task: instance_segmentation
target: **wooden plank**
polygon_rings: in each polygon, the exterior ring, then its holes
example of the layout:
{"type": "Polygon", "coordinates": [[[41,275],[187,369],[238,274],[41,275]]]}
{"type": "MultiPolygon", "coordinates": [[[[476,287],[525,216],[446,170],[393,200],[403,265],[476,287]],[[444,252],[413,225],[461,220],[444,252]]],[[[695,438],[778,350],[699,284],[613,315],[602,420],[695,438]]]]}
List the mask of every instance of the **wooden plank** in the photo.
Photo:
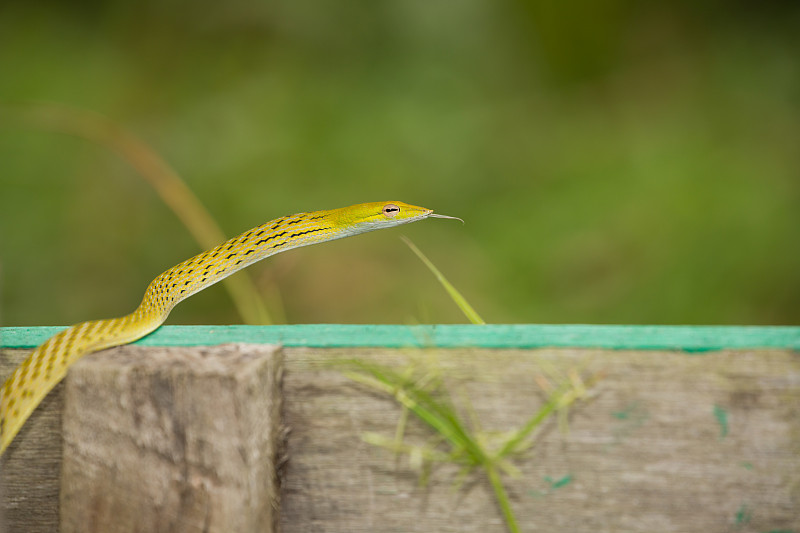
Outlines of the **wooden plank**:
{"type": "MultiPolygon", "coordinates": [[[[800,350],[800,326],[657,326],[579,325],[430,325],[408,326],[386,325],[312,325],[279,326],[165,326],[135,344],[145,346],[191,346],[214,345],[230,342],[245,342],[257,344],[279,344],[290,347],[451,347],[516,348],[569,347],[624,349],[703,351],[730,348],[749,348],[770,347],[800,350]]],[[[57,327],[0,327],[0,348],[33,348],[63,328],[57,327]]]]}
{"type": "MultiPolygon", "coordinates": [[[[56,387],[37,408],[6,451],[0,460],[0,531],[35,533],[57,533],[59,516],[58,495],[60,480],[62,439],[61,434],[61,417],[63,402],[63,383],[56,387]]],[[[3,381],[28,356],[29,350],[0,350],[0,377],[3,381]]]]}
{"type": "MultiPolygon", "coordinates": [[[[507,430],[522,423],[542,402],[542,394],[534,382],[544,363],[560,369],[579,367],[605,372],[594,402],[571,410],[569,435],[561,435],[552,424],[541,434],[531,455],[518,462],[523,477],[507,481],[513,505],[524,531],[733,530],[739,532],[800,531],[796,510],[800,504],[800,356],[789,349],[708,351],[717,345],[754,346],[777,342],[796,348],[798,328],[598,328],[601,343],[613,344],[614,351],[587,349],[485,350],[435,349],[445,376],[469,397],[486,430],[507,430]],[[684,351],[627,351],[619,349],[636,341],[647,347],[666,342],[684,351]],[[647,341],[647,331],[654,332],[655,341],[647,341]]],[[[364,430],[393,435],[399,411],[393,401],[375,396],[348,381],[329,363],[344,357],[358,356],[397,365],[414,350],[289,348],[285,394],[287,424],[291,427],[288,468],[283,479],[283,531],[505,531],[490,490],[480,476],[467,479],[466,490],[453,490],[454,467],[437,468],[429,486],[419,488],[415,471],[386,452],[365,444],[359,436],[364,430]]],[[[168,350],[140,374],[157,376],[134,385],[129,371],[119,371],[123,381],[113,382],[104,371],[87,375],[82,389],[91,389],[95,380],[106,381],[102,398],[90,399],[91,390],[80,391],[93,406],[91,425],[70,429],[66,447],[73,446],[73,476],[86,476],[86,489],[67,497],[72,482],[64,482],[62,501],[95,491],[94,507],[83,502],[82,513],[66,531],[83,531],[99,517],[126,516],[107,504],[106,493],[96,489],[91,464],[98,464],[92,435],[106,433],[127,445],[116,458],[124,468],[101,479],[115,505],[137,504],[142,487],[151,490],[137,469],[140,454],[153,464],[180,456],[180,440],[164,418],[189,381],[172,380],[172,397],[157,386],[164,366],[187,364],[217,349],[168,350]],[[117,435],[115,426],[135,423],[131,406],[123,408],[120,398],[150,386],[156,399],[141,404],[155,426],[149,447],[141,451],[133,433],[117,435]],[[174,398],[170,409],[152,407],[161,398],[174,398]]],[[[25,427],[2,459],[8,531],[57,531],[61,421],[61,395],[57,388],[25,427]]],[[[468,326],[439,326],[432,328],[324,326],[317,335],[311,326],[251,331],[254,337],[281,335],[300,345],[344,341],[361,330],[369,344],[385,333],[387,342],[399,342],[430,330],[434,344],[455,342],[461,333],[466,343],[493,343],[502,330],[468,326]]],[[[587,336],[595,327],[529,326],[510,329],[517,341],[596,344],[587,336]],[[531,339],[539,331],[545,340],[531,339]]],[[[131,362],[143,359],[154,350],[132,346],[87,357],[78,367],[110,364],[109,355],[131,362]]],[[[177,502],[192,512],[210,508],[208,483],[190,484],[189,498],[177,502]]],[[[176,329],[175,343],[196,332],[195,342],[226,338],[237,328],[176,329]]],[[[186,471],[173,471],[173,479],[201,463],[205,467],[185,480],[207,480],[221,459],[209,459],[207,463],[185,461],[186,471]]],[[[28,351],[3,350],[0,360],[0,375],[7,375],[28,351]]],[[[202,412],[218,410],[215,392],[191,404],[202,412]]],[[[187,399],[180,403],[205,429],[218,421],[189,409],[187,399]]],[[[411,424],[408,434],[420,444],[430,437],[426,428],[411,424]]],[[[8,327],[0,342],[6,346],[8,327]]],[[[162,507],[172,503],[163,496],[162,507]]]]}
{"type": "MultiPolygon", "coordinates": [[[[788,350],[741,350],[689,354],[682,352],[606,351],[579,349],[504,350],[434,350],[457,403],[468,397],[484,431],[506,431],[522,425],[544,401],[535,379],[547,368],[604,373],[593,401],[570,410],[568,434],[562,434],[551,420],[531,451],[516,462],[522,476],[505,481],[522,531],[555,532],[657,531],[662,532],[711,531],[763,532],[800,530],[800,356],[788,350]]],[[[459,470],[451,465],[435,469],[427,487],[420,487],[417,473],[406,461],[362,441],[361,434],[369,430],[392,438],[401,411],[393,400],[378,396],[345,378],[331,363],[353,357],[399,366],[410,356],[425,360],[423,355],[380,349],[285,349],[285,420],[290,429],[288,462],[282,484],[282,532],[506,532],[489,486],[480,475],[467,478],[460,490],[453,487],[459,470]]],[[[406,433],[411,441],[420,445],[433,440],[428,428],[411,422],[406,433]]]]}
{"type": "Polygon", "coordinates": [[[204,349],[126,347],[80,361],[70,372],[64,392],[64,454],[61,485],[61,533],[184,532],[271,532],[278,506],[275,463],[279,431],[281,351],[274,347],[237,344],[204,349]]]}

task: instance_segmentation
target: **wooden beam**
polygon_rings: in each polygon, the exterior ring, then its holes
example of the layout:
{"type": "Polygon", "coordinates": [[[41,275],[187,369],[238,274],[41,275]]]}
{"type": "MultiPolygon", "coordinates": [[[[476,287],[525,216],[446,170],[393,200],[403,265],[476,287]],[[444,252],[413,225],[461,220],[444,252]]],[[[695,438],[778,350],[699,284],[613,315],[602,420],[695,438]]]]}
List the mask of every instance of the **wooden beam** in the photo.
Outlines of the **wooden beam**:
{"type": "Polygon", "coordinates": [[[202,349],[124,347],[82,360],[71,369],[65,389],[63,425],[64,445],[61,485],[61,533],[186,532],[266,532],[277,518],[278,500],[275,460],[279,431],[280,395],[280,351],[274,347],[239,344],[202,349]]]}
{"type": "MultiPolygon", "coordinates": [[[[540,386],[555,373],[566,377],[570,371],[601,374],[590,401],[572,406],[568,413],[568,433],[561,432],[555,416],[545,424],[528,452],[512,460],[521,475],[503,477],[521,531],[562,532],[658,531],[663,532],[712,531],[782,532],[800,531],[800,355],[790,350],[732,350],[701,353],[573,349],[506,350],[469,349],[410,350],[286,348],[285,353],[284,403],[285,423],[292,428],[287,445],[290,457],[282,483],[282,533],[372,531],[492,533],[507,531],[486,475],[479,470],[460,478],[460,466],[445,463],[435,466],[424,487],[420,482],[420,471],[411,466],[408,455],[397,455],[362,440],[367,431],[393,440],[402,410],[396,401],[345,378],[335,362],[353,358],[403,369],[412,364],[442,378],[468,426],[473,414],[486,440],[523,426],[543,403],[546,394],[540,386]]],[[[439,442],[442,437],[411,415],[405,427],[406,442],[422,447],[439,442]]]]}
{"type": "MultiPolygon", "coordinates": [[[[478,472],[455,491],[458,467],[445,465],[436,469],[424,488],[408,462],[361,440],[367,430],[392,437],[401,412],[395,401],[366,390],[347,379],[333,363],[348,357],[401,366],[408,361],[437,361],[457,403],[468,397],[484,431],[506,431],[520,426],[542,403],[545,395],[537,383],[549,371],[578,369],[603,375],[592,402],[571,408],[567,435],[551,419],[529,453],[515,460],[522,477],[505,478],[512,506],[524,531],[687,531],[691,530],[800,531],[800,357],[800,328],[692,328],[694,327],[515,326],[301,326],[245,329],[221,327],[166,328],[165,342],[194,344],[243,335],[249,341],[268,339],[287,341],[281,355],[264,346],[164,348],[133,345],[87,356],[34,414],[2,458],[3,503],[8,531],[59,532],[59,492],[61,531],[231,531],[270,531],[277,516],[277,495],[260,482],[274,483],[280,369],[285,366],[285,423],[289,428],[288,465],[282,475],[280,525],[285,533],[312,531],[505,531],[492,491],[478,472]],[[530,349],[539,341],[580,347],[530,349]],[[522,349],[492,349],[492,345],[520,343],[522,349]],[[426,349],[398,349],[392,344],[408,342],[426,349]],[[364,343],[379,344],[382,338],[390,347],[363,348],[364,343]],[[462,340],[469,349],[449,348],[462,340]]],[[[1,350],[0,376],[5,377],[28,353],[21,350],[1,350]]],[[[417,445],[431,441],[430,429],[410,421],[405,434],[417,445]]],[[[8,347],[8,329],[4,328],[1,344],[8,347]]]]}

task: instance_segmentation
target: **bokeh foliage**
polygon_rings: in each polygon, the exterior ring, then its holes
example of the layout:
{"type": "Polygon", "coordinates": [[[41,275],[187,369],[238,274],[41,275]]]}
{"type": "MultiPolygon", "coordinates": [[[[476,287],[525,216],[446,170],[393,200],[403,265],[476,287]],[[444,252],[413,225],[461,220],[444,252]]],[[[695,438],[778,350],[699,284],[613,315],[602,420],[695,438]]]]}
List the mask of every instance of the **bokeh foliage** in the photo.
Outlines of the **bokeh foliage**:
{"type": "MultiPolygon", "coordinates": [[[[462,322],[458,309],[396,235],[409,234],[489,322],[780,324],[800,322],[800,13],[797,2],[688,2],[467,0],[455,2],[413,0],[337,2],[86,1],[72,2],[6,0],[0,7],[0,104],[6,112],[48,101],[101,113],[144,140],[178,171],[231,236],[282,214],[384,199],[398,199],[464,218],[468,224],[431,221],[280,255],[254,268],[255,277],[274,310],[284,309],[288,322],[462,322]]],[[[102,146],[26,123],[0,113],[0,252],[4,325],[64,324],[129,312],[154,275],[199,251],[183,227],[131,168],[102,146]]],[[[171,323],[240,322],[225,292],[215,287],[178,307],[171,323]]]]}

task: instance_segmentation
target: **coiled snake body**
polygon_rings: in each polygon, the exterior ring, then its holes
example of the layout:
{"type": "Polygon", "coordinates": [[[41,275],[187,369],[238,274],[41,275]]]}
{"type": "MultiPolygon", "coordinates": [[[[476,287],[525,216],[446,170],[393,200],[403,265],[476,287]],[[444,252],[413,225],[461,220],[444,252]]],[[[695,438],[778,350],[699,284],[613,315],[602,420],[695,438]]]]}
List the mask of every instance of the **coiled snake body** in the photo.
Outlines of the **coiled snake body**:
{"type": "Polygon", "coordinates": [[[0,392],[0,455],[4,452],[32,412],[48,393],[66,374],[68,368],[84,355],[107,348],[132,342],[150,333],[162,325],[173,307],[184,299],[259,260],[290,249],[323,242],[432,217],[456,218],[435,214],[432,210],[399,202],[377,202],[355,205],[343,208],[290,215],[267,222],[173,267],[156,277],[150,284],[139,307],[132,313],[123,317],[79,323],[60,332],[35,349],[5,382],[0,392]]]}

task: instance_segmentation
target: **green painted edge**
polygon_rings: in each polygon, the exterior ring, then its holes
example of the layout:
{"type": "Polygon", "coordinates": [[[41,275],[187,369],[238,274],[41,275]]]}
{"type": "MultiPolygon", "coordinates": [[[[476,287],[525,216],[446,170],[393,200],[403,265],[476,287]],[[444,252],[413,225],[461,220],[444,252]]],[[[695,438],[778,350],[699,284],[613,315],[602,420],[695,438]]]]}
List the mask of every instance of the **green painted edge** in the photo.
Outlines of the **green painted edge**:
{"type": "MultiPolygon", "coordinates": [[[[144,346],[199,346],[236,342],[266,344],[280,344],[293,347],[431,347],[521,348],[566,347],[649,350],[680,350],[690,352],[700,352],[724,349],[773,348],[800,350],[800,327],[792,326],[640,326],[618,325],[422,325],[415,326],[307,324],[280,326],[165,326],[135,343],[144,346]]],[[[34,348],[64,327],[0,327],[0,348],[34,348]]]]}

